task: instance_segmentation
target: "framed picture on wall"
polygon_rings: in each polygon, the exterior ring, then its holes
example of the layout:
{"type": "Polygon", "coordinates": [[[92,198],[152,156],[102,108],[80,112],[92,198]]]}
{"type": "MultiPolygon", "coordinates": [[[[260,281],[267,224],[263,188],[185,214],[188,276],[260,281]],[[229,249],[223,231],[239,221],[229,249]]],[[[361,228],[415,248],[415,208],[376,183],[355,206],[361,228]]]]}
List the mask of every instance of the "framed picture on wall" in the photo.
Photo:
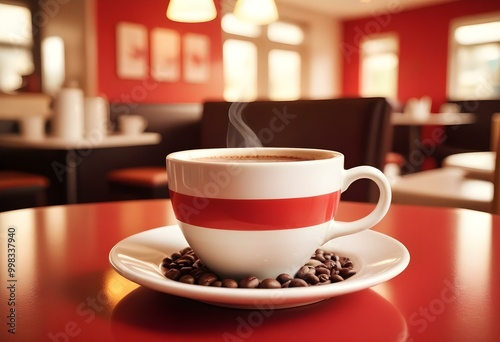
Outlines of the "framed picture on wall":
{"type": "Polygon", "coordinates": [[[178,32],[173,30],[161,28],[154,28],[151,32],[151,71],[153,78],[159,81],[170,82],[175,82],[179,80],[180,76],[180,36],[178,32]]]}
{"type": "Polygon", "coordinates": [[[118,23],[116,28],[117,50],[117,71],[118,77],[125,79],[143,79],[147,77],[148,71],[148,49],[147,30],[145,26],[139,24],[123,22],[118,23]]]}
{"type": "Polygon", "coordinates": [[[183,77],[185,82],[192,83],[203,83],[208,82],[210,75],[210,44],[209,37],[205,35],[191,33],[183,35],[183,77]]]}

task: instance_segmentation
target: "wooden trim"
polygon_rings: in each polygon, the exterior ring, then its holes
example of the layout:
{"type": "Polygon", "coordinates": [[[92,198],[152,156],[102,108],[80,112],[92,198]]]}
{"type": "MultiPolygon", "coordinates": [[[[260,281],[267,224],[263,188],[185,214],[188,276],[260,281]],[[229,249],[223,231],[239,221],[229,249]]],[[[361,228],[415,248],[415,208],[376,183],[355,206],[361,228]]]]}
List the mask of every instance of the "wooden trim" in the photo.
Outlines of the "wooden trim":
{"type": "Polygon", "coordinates": [[[492,207],[492,214],[500,214],[500,152],[500,140],[499,136],[500,128],[500,113],[496,113],[492,115],[491,123],[491,127],[492,135],[491,133],[492,145],[493,149],[492,150],[496,152],[495,165],[494,176],[493,180],[494,184],[494,191],[492,207]]]}

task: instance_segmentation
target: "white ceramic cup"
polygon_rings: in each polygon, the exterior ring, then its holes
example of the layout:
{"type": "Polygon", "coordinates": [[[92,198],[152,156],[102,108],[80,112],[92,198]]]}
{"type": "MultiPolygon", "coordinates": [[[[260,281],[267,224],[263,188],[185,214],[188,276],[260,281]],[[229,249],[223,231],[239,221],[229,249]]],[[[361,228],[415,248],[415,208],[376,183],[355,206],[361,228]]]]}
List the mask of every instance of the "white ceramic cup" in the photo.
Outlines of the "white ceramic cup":
{"type": "Polygon", "coordinates": [[[147,120],[143,117],[139,115],[123,115],[118,118],[118,123],[119,129],[122,134],[129,135],[136,135],[142,133],[146,129],[147,125],[147,120]]]}
{"type": "Polygon", "coordinates": [[[84,103],[83,90],[76,88],[62,88],[55,99],[53,122],[53,133],[55,137],[61,138],[67,140],[79,140],[83,138],[84,122],[84,103]]]}
{"type": "Polygon", "coordinates": [[[379,222],[388,211],[391,200],[391,191],[389,183],[381,171],[371,166],[361,166],[344,170],[344,156],[339,152],[324,150],[289,148],[223,148],[182,151],[169,154],[166,159],[171,200],[178,223],[187,241],[199,258],[218,276],[239,279],[253,275],[260,279],[277,277],[281,273],[295,274],[297,270],[307,262],[315,250],[327,241],[340,236],[354,233],[370,228],[379,222]],[[379,188],[380,196],[377,205],[371,213],[353,222],[339,222],[334,220],[341,194],[354,181],[363,178],[373,180],[379,188]]]}
{"type": "Polygon", "coordinates": [[[102,138],[107,135],[109,119],[109,105],[106,99],[101,97],[87,97],[84,101],[84,134],[86,138],[95,137],[102,138]]]}
{"type": "Polygon", "coordinates": [[[34,116],[29,116],[25,117],[20,120],[20,130],[21,134],[25,139],[30,140],[42,140],[45,136],[45,117],[37,115],[32,115],[34,116]]]}

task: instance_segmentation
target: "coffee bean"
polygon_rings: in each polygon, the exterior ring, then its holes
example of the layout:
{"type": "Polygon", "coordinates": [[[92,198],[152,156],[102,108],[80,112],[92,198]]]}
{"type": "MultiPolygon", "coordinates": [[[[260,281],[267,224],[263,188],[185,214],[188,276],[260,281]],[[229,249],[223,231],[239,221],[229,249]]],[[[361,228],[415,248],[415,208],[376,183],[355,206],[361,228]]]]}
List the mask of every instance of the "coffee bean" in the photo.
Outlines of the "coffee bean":
{"type": "Polygon", "coordinates": [[[258,287],[259,283],[259,279],[257,277],[253,276],[250,276],[243,279],[238,283],[240,288],[254,288],[258,287]]]}
{"type": "Polygon", "coordinates": [[[166,267],[167,266],[173,262],[172,258],[168,257],[165,257],[162,261],[162,265],[166,267]]]}
{"type": "Polygon", "coordinates": [[[349,278],[356,274],[356,272],[354,270],[350,269],[343,275],[344,280],[349,278]]]}
{"type": "Polygon", "coordinates": [[[312,266],[304,265],[306,266],[301,267],[297,273],[296,272],[296,277],[298,278],[305,279],[306,276],[310,273],[314,274],[315,272],[315,268],[312,266]]]}
{"type": "Polygon", "coordinates": [[[323,266],[317,266],[316,269],[315,274],[319,276],[319,275],[324,274],[330,275],[330,271],[326,266],[322,265],[323,266]]]}
{"type": "Polygon", "coordinates": [[[307,287],[308,285],[308,283],[304,280],[299,278],[295,278],[291,280],[288,286],[289,287],[307,287]]]}
{"type": "Polygon", "coordinates": [[[222,287],[231,288],[236,288],[238,287],[238,283],[233,279],[223,279],[222,282],[222,287]]]}
{"type": "Polygon", "coordinates": [[[175,261],[179,264],[190,265],[194,264],[195,260],[195,258],[191,255],[184,255],[182,256],[175,261]]]}
{"type": "Polygon", "coordinates": [[[267,279],[262,280],[258,286],[260,288],[281,288],[281,284],[278,280],[270,278],[265,278],[267,279]]]}
{"type": "Polygon", "coordinates": [[[247,277],[238,281],[234,279],[225,279],[221,280],[205,266],[190,247],[186,247],[178,252],[175,252],[163,259],[160,266],[163,273],[168,279],[182,282],[188,284],[196,284],[204,286],[222,287],[229,288],[267,288],[265,289],[277,288],[315,286],[329,284],[343,281],[355,275],[354,264],[348,257],[340,256],[332,252],[317,249],[308,262],[298,270],[294,277],[288,274],[281,274],[275,279],[267,278],[261,281],[257,277],[253,276],[247,277]]]}
{"type": "Polygon", "coordinates": [[[342,267],[345,268],[352,268],[353,266],[353,262],[351,260],[347,260],[343,265],[342,263],[342,267]]]}
{"type": "Polygon", "coordinates": [[[178,280],[180,278],[181,274],[180,270],[176,269],[173,268],[168,270],[165,275],[168,279],[174,280],[178,280]]]}
{"type": "Polygon", "coordinates": [[[204,273],[199,277],[198,282],[199,285],[208,286],[210,285],[218,279],[218,278],[215,274],[211,273],[204,273]]]}
{"type": "Polygon", "coordinates": [[[193,263],[193,267],[196,268],[200,268],[200,269],[204,267],[204,266],[203,262],[199,259],[198,259],[193,263]]]}
{"type": "Polygon", "coordinates": [[[326,269],[331,269],[335,267],[336,269],[336,262],[333,260],[326,260],[324,263],[324,265],[328,268],[326,269]]]}
{"type": "Polygon", "coordinates": [[[344,278],[345,278],[345,275],[351,270],[348,268],[342,268],[340,269],[338,274],[344,278]]]}
{"type": "Polygon", "coordinates": [[[319,282],[323,284],[323,283],[330,282],[330,275],[328,274],[321,274],[318,276],[319,282]]]}
{"type": "Polygon", "coordinates": [[[327,260],[324,255],[325,254],[317,254],[315,257],[315,259],[321,262],[323,262],[327,260]]]}
{"type": "Polygon", "coordinates": [[[341,276],[337,274],[334,274],[330,276],[330,279],[332,283],[339,282],[344,280],[341,276]]]}
{"type": "Polygon", "coordinates": [[[289,281],[294,278],[290,275],[285,273],[281,274],[277,277],[277,279],[281,284],[283,284],[289,281]]]}
{"type": "Polygon", "coordinates": [[[199,268],[193,268],[193,269],[190,274],[194,277],[198,279],[202,275],[209,272],[205,269],[199,268]]]}
{"type": "Polygon", "coordinates": [[[178,252],[182,255],[189,254],[194,254],[194,253],[191,247],[188,246],[178,252]]]}
{"type": "Polygon", "coordinates": [[[307,273],[304,279],[308,284],[313,285],[317,285],[315,284],[319,283],[319,277],[312,273],[307,273]]]}
{"type": "Polygon", "coordinates": [[[316,267],[323,264],[319,259],[310,259],[306,264],[306,266],[311,266],[316,267]]]}
{"type": "Polygon", "coordinates": [[[188,274],[187,274],[185,275],[184,275],[179,278],[179,282],[185,283],[188,284],[194,284],[195,282],[195,278],[192,276],[188,274]]]}
{"type": "Polygon", "coordinates": [[[171,256],[172,260],[174,260],[174,261],[181,257],[181,253],[177,252],[173,253],[171,256]]]}
{"type": "Polygon", "coordinates": [[[182,273],[180,274],[190,274],[193,270],[193,268],[191,267],[183,266],[185,267],[181,267],[179,271],[182,273]]]}
{"type": "Polygon", "coordinates": [[[282,283],[281,287],[284,288],[288,288],[290,283],[291,283],[291,280],[289,280],[287,281],[283,283],[282,283]]]}

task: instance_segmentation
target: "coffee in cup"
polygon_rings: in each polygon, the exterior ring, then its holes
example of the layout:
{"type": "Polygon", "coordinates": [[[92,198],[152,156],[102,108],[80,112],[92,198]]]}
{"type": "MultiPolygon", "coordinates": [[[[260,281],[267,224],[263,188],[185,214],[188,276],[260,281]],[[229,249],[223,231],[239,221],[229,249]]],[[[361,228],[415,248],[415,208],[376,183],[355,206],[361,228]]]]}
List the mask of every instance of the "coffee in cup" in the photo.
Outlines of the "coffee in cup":
{"type": "Polygon", "coordinates": [[[371,166],[360,166],[344,170],[344,157],[341,153],[327,150],[292,148],[222,148],[182,151],[167,155],[167,168],[171,200],[178,224],[189,245],[205,265],[220,277],[242,279],[248,276],[255,276],[260,279],[275,278],[282,273],[295,274],[298,269],[307,262],[316,249],[333,238],[362,231],[372,227],[384,217],[390,207],[391,193],[389,182],[381,171],[371,166]],[[371,213],[353,222],[339,222],[334,220],[342,193],[353,182],[364,177],[376,183],[380,191],[378,203],[371,213]]]}

